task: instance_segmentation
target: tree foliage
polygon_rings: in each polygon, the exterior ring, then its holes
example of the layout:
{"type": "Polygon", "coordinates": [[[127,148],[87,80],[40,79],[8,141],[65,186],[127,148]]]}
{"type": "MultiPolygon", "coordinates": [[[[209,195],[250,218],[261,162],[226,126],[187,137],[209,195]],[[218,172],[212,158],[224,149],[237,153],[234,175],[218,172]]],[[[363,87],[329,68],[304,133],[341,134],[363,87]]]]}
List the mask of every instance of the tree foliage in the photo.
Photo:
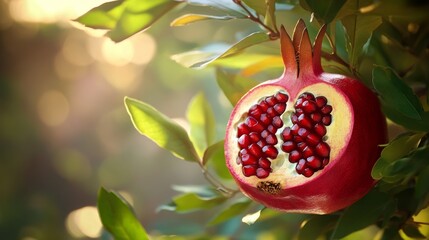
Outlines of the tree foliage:
{"type": "MultiPolygon", "coordinates": [[[[215,119],[209,102],[202,93],[197,94],[188,107],[187,116],[191,131],[187,132],[184,128],[148,104],[126,97],[125,106],[136,129],[144,135],[179,158],[200,165],[209,186],[177,186],[178,195],[173,197],[169,204],[160,206],[159,210],[164,210],[184,213],[215,208],[219,209],[218,214],[207,221],[207,226],[215,226],[240,219],[249,225],[259,221],[277,221],[264,229],[285,237],[295,236],[299,239],[315,239],[319,237],[338,239],[357,234],[363,229],[378,229],[367,233],[366,238],[373,238],[375,234],[381,239],[428,238],[428,231],[424,232],[421,227],[428,224],[413,219],[429,205],[429,71],[429,27],[428,4],[422,1],[331,0],[327,1],[307,0],[294,1],[268,0],[263,1],[243,0],[152,0],[118,0],[100,5],[75,20],[88,27],[107,30],[107,36],[117,42],[145,30],[167,14],[177,13],[180,6],[183,13],[171,22],[171,27],[179,27],[201,21],[226,21],[230,24],[238,24],[238,19],[246,19],[259,27],[257,31],[242,30],[242,38],[229,45],[212,44],[172,56],[173,60],[188,68],[215,67],[218,85],[232,105],[257,82],[255,75],[282,67],[282,60],[278,53],[251,51],[253,47],[275,42],[279,37],[280,20],[296,15],[308,22],[310,32],[324,24],[328,24],[327,42],[323,46],[323,65],[328,71],[337,72],[354,76],[378,94],[385,114],[390,124],[401,126],[402,133],[394,138],[386,145],[372,172],[372,176],[380,182],[363,198],[348,208],[329,215],[293,215],[293,222],[283,213],[279,213],[252,202],[241,194],[232,182],[224,164],[223,141],[217,142],[214,136],[215,119]],[[279,231],[279,226],[298,221],[301,227],[287,233],[279,231]],[[202,10],[211,9],[210,14],[202,10]]],[[[140,224],[129,206],[116,194],[100,189],[98,204],[100,215],[106,229],[117,239],[147,239],[148,235],[140,224]]],[[[167,236],[155,236],[162,239],[167,236]]]]}

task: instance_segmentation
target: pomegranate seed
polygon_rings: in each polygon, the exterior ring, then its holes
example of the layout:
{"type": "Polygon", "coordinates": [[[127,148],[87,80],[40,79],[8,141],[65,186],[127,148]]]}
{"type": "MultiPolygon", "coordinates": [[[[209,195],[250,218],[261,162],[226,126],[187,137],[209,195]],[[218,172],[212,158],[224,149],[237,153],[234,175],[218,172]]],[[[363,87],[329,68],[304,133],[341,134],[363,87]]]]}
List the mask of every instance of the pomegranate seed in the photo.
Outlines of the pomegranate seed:
{"type": "Polygon", "coordinates": [[[317,108],[317,106],[315,102],[310,100],[305,100],[302,104],[302,108],[305,113],[310,113],[314,112],[317,108]]]}
{"type": "Polygon", "coordinates": [[[296,147],[294,142],[290,141],[287,141],[283,143],[282,146],[282,150],[285,152],[289,153],[293,150],[296,148],[294,147],[296,147]]]}
{"type": "Polygon", "coordinates": [[[324,114],[328,114],[332,112],[332,107],[331,105],[327,105],[321,108],[321,112],[324,114]]]}
{"type": "Polygon", "coordinates": [[[295,111],[297,116],[298,116],[303,113],[305,112],[300,108],[296,108],[295,111]]]}
{"type": "Polygon", "coordinates": [[[322,96],[318,96],[317,98],[316,96],[315,102],[316,100],[316,105],[320,108],[326,105],[327,101],[326,97],[322,96]]]}
{"type": "Polygon", "coordinates": [[[269,106],[265,101],[266,100],[262,100],[259,104],[259,108],[264,112],[266,112],[269,106]]]}
{"type": "Polygon", "coordinates": [[[302,106],[302,104],[304,100],[303,98],[298,98],[296,102],[295,101],[295,106],[296,110],[297,108],[301,108],[302,106]]]}
{"type": "Polygon", "coordinates": [[[278,153],[278,152],[277,148],[271,145],[267,145],[262,148],[262,151],[265,155],[266,156],[272,159],[275,159],[277,157],[278,153]]]}
{"type": "Polygon", "coordinates": [[[248,135],[250,139],[250,140],[252,143],[257,142],[260,140],[260,137],[258,133],[254,132],[253,132],[248,135]]]}
{"type": "Polygon", "coordinates": [[[295,124],[298,123],[298,116],[296,114],[292,114],[291,117],[291,122],[295,124]]]}
{"type": "Polygon", "coordinates": [[[264,138],[268,137],[271,133],[267,130],[263,130],[260,135],[263,139],[264,138]]]}
{"type": "Polygon", "coordinates": [[[268,177],[270,172],[263,168],[257,168],[256,172],[256,176],[261,179],[268,177]]]}
{"type": "Polygon", "coordinates": [[[246,134],[242,135],[238,140],[238,145],[240,148],[244,148],[248,147],[251,142],[250,137],[246,134]]]}
{"type": "Polygon", "coordinates": [[[317,170],[318,169],[322,166],[322,160],[320,158],[313,156],[311,156],[306,159],[307,161],[307,165],[312,168],[317,170]]]}
{"type": "Polygon", "coordinates": [[[275,134],[277,130],[278,129],[274,126],[272,125],[268,125],[270,126],[267,126],[267,130],[271,133],[274,133],[275,134]]]}
{"type": "Polygon", "coordinates": [[[327,131],[326,132],[326,127],[324,125],[320,124],[316,124],[313,129],[314,129],[314,130],[319,136],[323,136],[325,135],[327,131]]]}
{"type": "Polygon", "coordinates": [[[303,175],[306,177],[311,177],[314,173],[314,171],[309,168],[305,168],[302,174],[303,175]]]}
{"type": "Polygon", "coordinates": [[[296,170],[300,175],[302,172],[306,167],[306,160],[304,159],[300,159],[297,164],[296,166],[296,170]]]}
{"type": "Polygon", "coordinates": [[[305,114],[301,114],[298,118],[298,122],[299,126],[304,127],[308,129],[310,129],[312,126],[311,120],[307,117],[306,118],[305,114]]]}
{"type": "Polygon", "coordinates": [[[296,150],[294,150],[290,152],[289,157],[289,162],[294,163],[295,163],[302,157],[300,152],[296,150]]]}
{"type": "Polygon", "coordinates": [[[302,94],[301,93],[300,98],[303,98],[305,100],[313,100],[314,102],[315,98],[314,95],[312,93],[306,92],[302,94]]]}
{"type": "Polygon", "coordinates": [[[323,116],[322,119],[322,123],[325,125],[330,125],[332,120],[331,119],[331,115],[329,114],[330,115],[323,116]]]}
{"type": "Polygon", "coordinates": [[[311,119],[315,122],[320,122],[322,119],[322,115],[319,113],[312,113],[311,115],[311,119]]]}
{"type": "Polygon", "coordinates": [[[299,142],[301,143],[297,143],[297,149],[302,152],[305,148],[306,146],[307,148],[307,144],[304,142],[299,142]]]}
{"type": "Polygon", "coordinates": [[[277,113],[278,114],[282,114],[285,110],[286,108],[286,104],[284,103],[278,103],[274,105],[273,108],[277,113]]]}
{"type": "Polygon", "coordinates": [[[262,140],[261,140],[256,143],[260,148],[261,148],[265,146],[267,144],[262,140]]]}
{"type": "Polygon", "coordinates": [[[261,132],[264,128],[256,119],[250,116],[248,116],[245,121],[246,125],[248,126],[251,131],[257,132],[261,132]]]}
{"type": "Polygon", "coordinates": [[[291,140],[293,137],[293,136],[291,132],[291,128],[289,127],[285,127],[283,131],[282,132],[282,139],[285,141],[291,140]]]}
{"type": "Polygon", "coordinates": [[[247,165],[242,167],[242,171],[244,176],[248,177],[256,174],[256,169],[258,168],[254,165],[247,165]]]}
{"type": "Polygon", "coordinates": [[[245,149],[241,149],[239,153],[239,157],[242,158],[240,157],[246,154],[248,154],[248,152],[246,148],[245,149]]]}
{"type": "Polygon", "coordinates": [[[258,144],[252,143],[254,144],[251,144],[248,148],[249,153],[253,154],[255,156],[260,156],[262,152],[261,149],[261,148],[258,144]]]}
{"type": "Polygon", "coordinates": [[[307,146],[303,149],[302,154],[304,158],[307,158],[314,155],[313,149],[311,147],[307,146]]]}
{"type": "Polygon", "coordinates": [[[328,157],[330,152],[330,148],[328,144],[326,142],[322,142],[318,144],[315,148],[317,154],[322,157],[328,157]]]}
{"type": "Polygon", "coordinates": [[[299,128],[298,131],[298,135],[302,137],[305,137],[311,132],[309,131],[305,128],[299,128]]]}
{"type": "Polygon", "coordinates": [[[285,94],[281,92],[279,92],[275,94],[275,98],[276,98],[278,102],[285,103],[288,101],[288,95],[285,94]]]}
{"type": "Polygon", "coordinates": [[[311,134],[307,135],[306,139],[308,144],[313,146],[319,143],[320,141],[320,139],[318,135],[317,134],[309,133],[311,134]]]}
{"type": "Polygon", "coordinates": [[[260,122],[266,126],[270,124],[271,122],[271,117],[268,116],[268,114],[264,113],[262,115],[261,113],[259,120],[260,118],[260,122]]]}
{"type": "Polygon", "coordinates": [[[277,128],[281,128],[283,126],[283,122],[279,116],[274,116],[276,117],[273,117],[272,121],[272,125],[276,127],[277,128]]]}
{"type": "Polygon", "coordinates": [[[239,137],[243,135],[244,134],[248,134],[250,132],[249,129],[246,124],[242,123],[240,123],[237,127],[237,137],[239,137]]]}
{"type": "Polygon", "coordinates": [[[254,156],[250,154],[245,154],[241,156],[241,163],[244,165],[252,165],[257,164],[257,158],[254,156]]]}
{"type": "Polygon", "coordinates": [[[325,166],[329,163],[329,158],[323,158],[322,163],[323,168],[325,166]]]}
{"type": "Polygon", "coordinates": [[[298,124],[294,124],[294,126],[293,124],[291,128],[291,132],[293,135],[297,135],[298,131],[299,127],[300,128],[298,124]]]}
{"type": "Polygon", "coordinates": [[[273,96],[269,96],[265,98],[265,102],[270,106],[274,106],[277,102],[276,98],[273,96]]]}
{"type": "Polygon", "coordinates": [[[277,112],[275,111],[273,107],[269,107],[266,112],[267,112],[268,115],[272,118],[276,116],[277,116],[277,112]]]}
{"type": "Polygon", "coordinates": [[[257,110],[249,111],[248,115],[254,117],[255,119],[259,119],[262,113],[263,112],[259,109],[255,109],[257,110]]]}
{"type": "Polygon", "coordinates": [[[269,169],[271,165],[271,163],[268,159],[264,158],[260,158],[258,161],[258,165],[263,168],[265,169],[269,169]]]}
{"type": "Polygon", "coordinates": [[[304,142],[304,138],[303,138],[300,136],[297,135],[293,137],[293,141],[297,143],[304,142]]]}
{"type": "Polygon", "coordinates": [[[273,145],[277,144],[278,141],[276,136],[273,134],[268,135],[265,139],[265,142],[268,144],[273,145]]]}

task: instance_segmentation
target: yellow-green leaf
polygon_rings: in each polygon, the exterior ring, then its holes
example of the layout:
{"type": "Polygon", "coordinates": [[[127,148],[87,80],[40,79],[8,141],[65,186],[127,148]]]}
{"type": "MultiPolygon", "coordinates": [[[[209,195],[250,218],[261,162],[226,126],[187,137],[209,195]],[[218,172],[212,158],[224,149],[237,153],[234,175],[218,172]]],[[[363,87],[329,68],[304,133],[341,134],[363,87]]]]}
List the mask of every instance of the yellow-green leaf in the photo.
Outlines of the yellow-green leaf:
{"type": "Polygon", "coordinates": [[[173,20],[170,24],[170,26],[183,26],[187,25],[191,23],[207,20],[227,20],[234,19],[234,17],[230,16],[218,16],[199,14],[185,14],[187,15],[183,15],[173,20]]]}
{"type": "Polygon", "coordinates": [[[149,105],[140,101],[127,97],[125,99],[125,105],[129,115],[135,127],[141,134],[146,136],[156,143],[156,144],[165,149],[168,150],[177,157],[183,159],[191,161],[199,161],[199,158],[193,145],[185,129],[178,124],[149,105]]]}

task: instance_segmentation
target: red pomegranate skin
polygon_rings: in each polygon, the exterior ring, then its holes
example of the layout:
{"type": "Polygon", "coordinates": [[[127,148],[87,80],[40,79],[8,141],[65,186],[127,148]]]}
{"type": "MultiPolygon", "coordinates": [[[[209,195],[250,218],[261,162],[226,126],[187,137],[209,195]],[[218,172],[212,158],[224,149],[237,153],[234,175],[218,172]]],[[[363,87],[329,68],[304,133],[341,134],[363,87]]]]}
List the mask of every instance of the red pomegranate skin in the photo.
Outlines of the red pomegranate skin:
{"type": "MultiPolygon", "coordinates": [[[[236,144],[234,137],[228,133],[234,127],[233,116],[227,126],[227,135],[225,142],[225,152],[227,166],[235,180],[244,194],[258,202],[268,207],[288,212],[319,214],[327,214],[349,206],[362,197],[374,186],[375,181],[371,176],[372,167],[380,155],[381,149],[380,145],[387,142],[387,130],[385,118],[380,109],[379,101],[376,95],[359,81],[339,74],[324,73],[321,64],[321,45],[325,29],[321,29],[316,40],[314,49],[311,45],[305,26],[301,20],[295,29],[293,43],[282,26],[281,37],[281,49],[285,67],[284,74],[279,78],[265,82],[255,87],[243,96],[234,109],[231,116],[242,107],[241,105],[248,96],[257,93],[268,86],[272,86],[286,91],[290,99],[288,104],[292,104],[304,88],[317,84],[324,83],[343,96],[349,108],[350,119],[345,124],[350,126],[351,130],[347,135],[344,142],[338,143],[339,152],[331,162],[311,177],[305,178],[298,183],[288,187],[287,179],[284,186],[276,186],[276,182],[270,182],[269,177],[265,180],[249,180],[237,171],[233,170],[237,163],[231,150],[236,144]],[[269,185],[276,190],[271,193],[256,186],[256,185],[263,186],[269,185]],[[295,52],[299,52],[297,62],[295,52]]],[[[331,102],[332,107],[336,108],[336,102],[331,102]]],[[[332,121],[344,121],[341,119],[335,119],[332,121]]],[[[331,132],[327,134],[338,134],[331,132]]]]}

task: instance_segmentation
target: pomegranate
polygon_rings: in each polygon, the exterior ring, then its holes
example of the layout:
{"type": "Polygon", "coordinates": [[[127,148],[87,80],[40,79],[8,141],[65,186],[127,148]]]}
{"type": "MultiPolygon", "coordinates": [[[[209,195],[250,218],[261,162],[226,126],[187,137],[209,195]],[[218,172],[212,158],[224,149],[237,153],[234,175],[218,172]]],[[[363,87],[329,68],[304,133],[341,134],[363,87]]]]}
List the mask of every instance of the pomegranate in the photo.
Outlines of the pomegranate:
{"type": "Polygon", "coordinates": [[[379,145],[387,142],[386,120],[380,109],[378,99],[375,94],[360,82],[347,76],[323,72],[321,64],[321,48],[326,26],[321,28],[312,47],[306,27],[301,19],[295,27],[292,40],[282,26],[280,40],[282,57],[285,69],[280,78],[264,82],[255,87],[243,96],[232,111],[227,127],[225,142],[226,164],[235,180],[244,194],[268,207],[290,212],[325,214],[347,207],[365,195],[375,183],[370,174],[374,163],[378,159],[381,149],[379,145]]]}

